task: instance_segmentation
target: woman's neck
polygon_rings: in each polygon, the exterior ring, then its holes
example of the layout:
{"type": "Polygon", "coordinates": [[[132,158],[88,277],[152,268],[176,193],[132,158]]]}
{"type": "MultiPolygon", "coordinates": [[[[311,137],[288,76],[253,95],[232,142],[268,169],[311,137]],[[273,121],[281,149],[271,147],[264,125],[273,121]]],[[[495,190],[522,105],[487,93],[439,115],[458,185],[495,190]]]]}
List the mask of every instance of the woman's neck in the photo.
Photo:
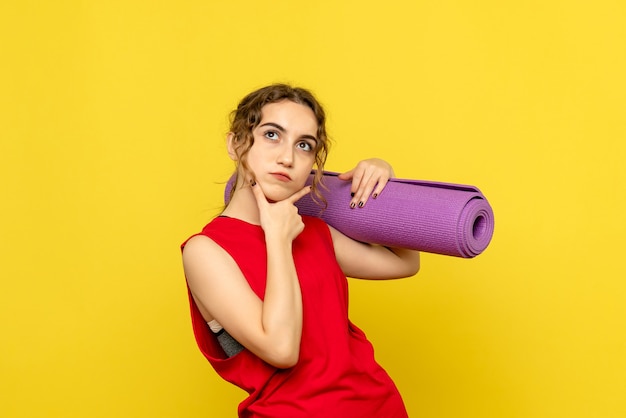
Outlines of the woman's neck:
{"type": "Polygon", "coordinates": [[[222,215],[242,220],[252,224],[259,225],[260,221],[258,206],[250,186],[240,186],[238,185],[234,192],[230,201],[222,213],[222,215]]]}

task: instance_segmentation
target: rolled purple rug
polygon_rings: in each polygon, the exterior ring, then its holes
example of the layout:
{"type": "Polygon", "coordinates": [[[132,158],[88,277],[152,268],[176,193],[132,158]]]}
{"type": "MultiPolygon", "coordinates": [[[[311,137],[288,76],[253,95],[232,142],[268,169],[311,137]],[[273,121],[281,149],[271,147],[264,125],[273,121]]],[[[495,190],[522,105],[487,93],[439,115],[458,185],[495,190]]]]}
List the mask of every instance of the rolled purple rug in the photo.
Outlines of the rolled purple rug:
{"type": "MultiPolygon", "coordinates": [[[[323,204],[314,202],[310,193],[296,203],[300,214],[319,217],[339,231],[355,240],[392,247],[407,248],[431,253],[468,258],[475,257],[484,251],[490,243],[494,228],[494,218],[492,209],[483,194],[474,186],[435,182],[392,178],[377,199],[370,198],[363,208],[350,209],[350,188],[351,182],[338,179],[338,173],[324,172],[323,186],[320,190],[329,205],[323,210],[323,204]]],[[[226,203],[233,179],[231,178],[225,190],[226,203]]]]}

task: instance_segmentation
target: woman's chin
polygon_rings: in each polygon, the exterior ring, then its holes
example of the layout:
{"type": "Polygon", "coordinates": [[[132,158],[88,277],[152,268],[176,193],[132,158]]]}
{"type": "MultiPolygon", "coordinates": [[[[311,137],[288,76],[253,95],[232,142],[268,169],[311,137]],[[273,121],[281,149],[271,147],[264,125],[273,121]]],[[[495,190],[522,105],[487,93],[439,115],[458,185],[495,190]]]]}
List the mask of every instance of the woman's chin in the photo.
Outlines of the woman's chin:
{"type": "Polygon", "coordinates": [[[284,200],[290,197],[304,187],[304,181],[302,185],[296,184],[296,182],[284,183],[276,183],[271,181],[269,182],[260,182],[263,191],[265,195],[267,200],[271,202],[276,202],[284,200]]]}
{"type": "Polygon", "coordinates": [[[267,200],[272,203],[278,202],[286,199],[292,195],[293,193],[292,191],[283,189],[281,190],[272,190],[274,189],[269,187],[263,189],[267,200]]]}
{"type": "Polygon", "coordinates": [[[289,195],[276,193],[272,194],[270,194],[266,193],[266,198],[268,202],[273,203],[275,203],[284,200],[289,197],[289,195]]]}

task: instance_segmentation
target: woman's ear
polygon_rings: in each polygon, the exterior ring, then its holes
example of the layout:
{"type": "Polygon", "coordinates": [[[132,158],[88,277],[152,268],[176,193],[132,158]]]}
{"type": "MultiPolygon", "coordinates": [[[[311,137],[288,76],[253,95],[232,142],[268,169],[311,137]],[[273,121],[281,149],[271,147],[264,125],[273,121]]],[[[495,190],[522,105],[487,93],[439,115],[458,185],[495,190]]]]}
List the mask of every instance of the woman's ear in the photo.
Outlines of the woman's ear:
{"type": "Polygon", "coordinates": [[[227,148],[229,156],[233,161],[238,161],[238,157],[236,151],[237,146],[236,141],[236,136],[233,132],[229,132],[227,135],[227,148]]]}

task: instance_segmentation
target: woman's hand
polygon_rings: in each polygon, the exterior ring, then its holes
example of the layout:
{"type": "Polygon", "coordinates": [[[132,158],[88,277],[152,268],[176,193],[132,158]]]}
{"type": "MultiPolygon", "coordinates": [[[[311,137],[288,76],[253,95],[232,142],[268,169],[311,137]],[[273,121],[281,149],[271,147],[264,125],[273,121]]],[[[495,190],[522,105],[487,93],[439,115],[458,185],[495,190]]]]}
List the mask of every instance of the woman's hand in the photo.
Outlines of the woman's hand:
{"type": "Polygon", "coordinates": [[[382,191],[390,178],[395,176],[391,165],[382,159],[374,158],[360,161],[355,168],[347,172],[341,174],[337,177],[345,181],[352,180],[351,193],[352,198],[350,204],[350,208],[363,207],[366,203],[370,196],[375,199],[382,191]]]}
{"type": "Polygon", "coordinates": [[[290,243],[301,233],[304,228],[304,224],[295,204],[299,199],[310,192],[311,187],[307,186],[292,195],[286,199],[278,202],[272,203],[268,202],[259,184],[253,181],[251,187],[259,209],[261,226],[265,233],[266,239],[271,238],[285,239],[290,243]]]}

